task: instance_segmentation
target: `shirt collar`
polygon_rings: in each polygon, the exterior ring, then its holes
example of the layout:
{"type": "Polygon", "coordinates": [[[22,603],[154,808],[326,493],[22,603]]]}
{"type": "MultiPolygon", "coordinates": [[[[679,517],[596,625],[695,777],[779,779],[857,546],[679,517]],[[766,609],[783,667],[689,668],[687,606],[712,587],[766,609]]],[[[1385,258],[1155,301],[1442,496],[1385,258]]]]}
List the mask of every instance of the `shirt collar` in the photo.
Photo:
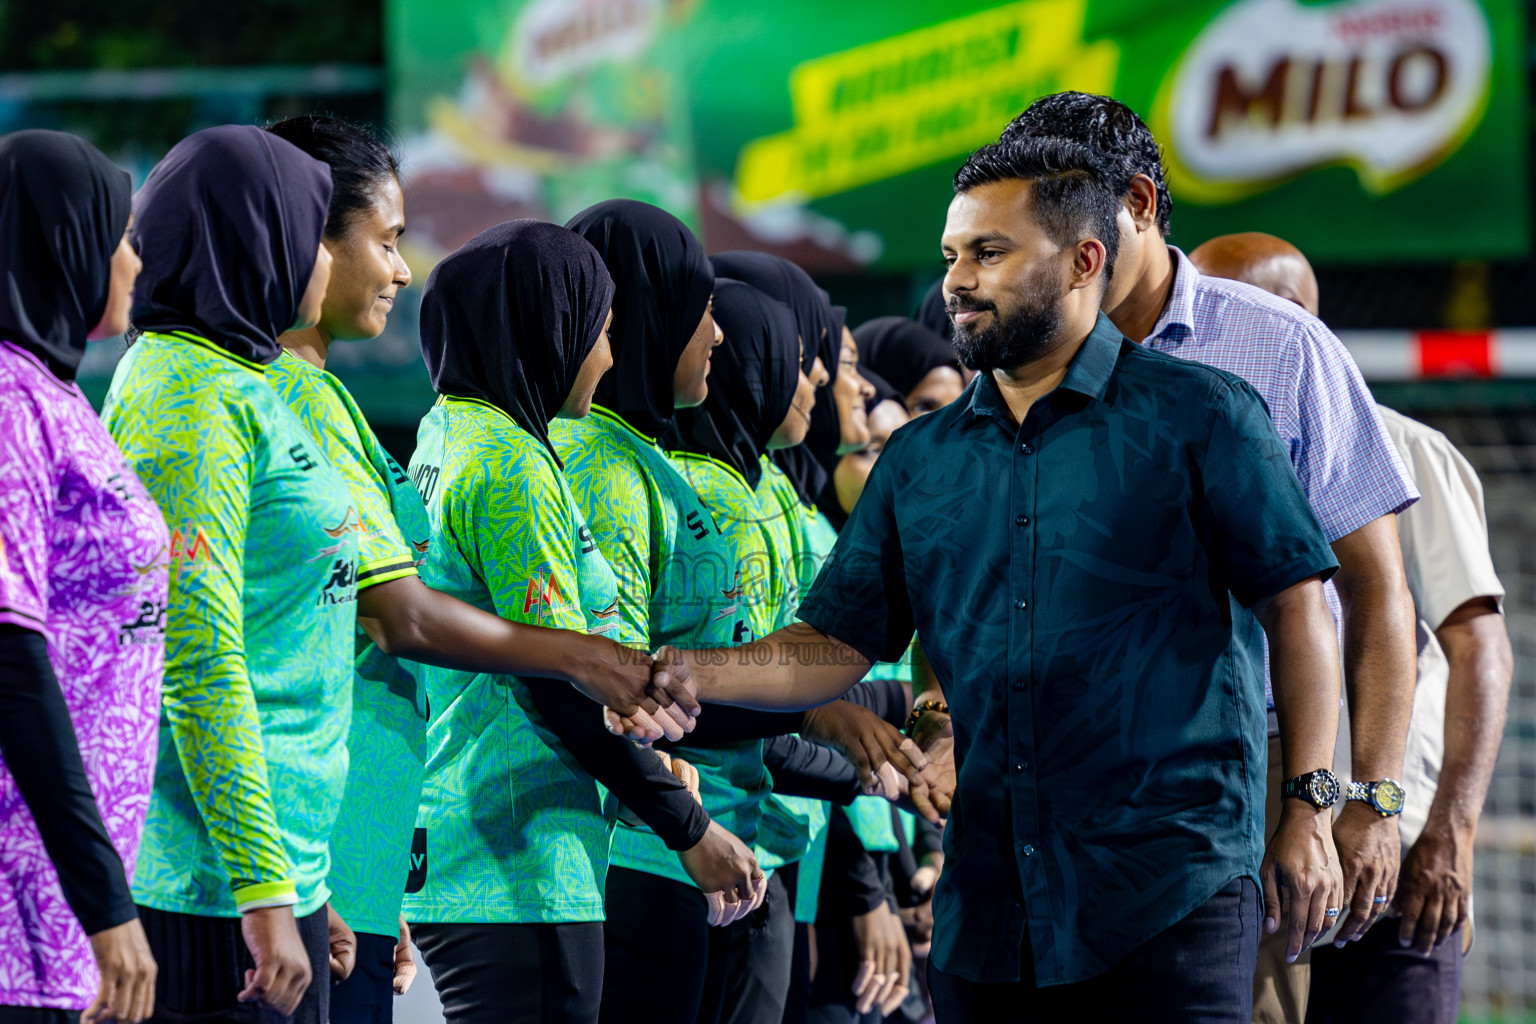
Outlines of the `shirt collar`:
{"type": "Polygon", "coordinates": [[[1176,246],[1168,245],[1168,249],[1174,260],[1174,276],[1171,289],[1163,311],[1146,340],[1162,338],[1176,344],[1194,335],[1194,304],[1200,274],[1185,254],[1176,246]]]}
{"type": "MultiPolygon", "coordinates": [[[[1074,356],[1058,389],[1064,388],[1095,400],[1103,398],[1117,363],[1123,336],[1101,310],[1094,326],[1081,348],[1074,356]]],[[[990,373],[980,373],[972,384],[968,407],[976,417],[1000,417],[1011,424],[1011,417],[1001,393],[990,373]]]]}

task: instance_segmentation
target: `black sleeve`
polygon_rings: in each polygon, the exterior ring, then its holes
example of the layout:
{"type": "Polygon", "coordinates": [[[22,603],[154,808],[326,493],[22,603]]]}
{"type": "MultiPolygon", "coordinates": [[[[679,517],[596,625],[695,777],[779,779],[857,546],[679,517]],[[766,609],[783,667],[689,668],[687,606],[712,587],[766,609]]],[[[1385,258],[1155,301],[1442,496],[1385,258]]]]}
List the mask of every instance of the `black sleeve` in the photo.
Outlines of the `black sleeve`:
{"type": "Polygon", "coordinates": [[[604,725],[601,707],[567,684],[552,680],[532,680],[529,688],[537,708],[547,724],[584,769],[616,796],[618,800],[665,842],[668,848],[676,851],[689,850],[701,841],[711,821],[708,815],[679,779],[665,768],[656,754],[625,738],[611,734],[604,725]]]}
{"type": "Polygon", "coordinates": [[[46,640],[36,632],[13,625],[0,625],[0,752],[36,822],[46,850],[57,871],[65,899],[88,936],[131,920],[137,915],[121,861],[108,836],[84,770],[75,732],[59,685],[48,660],[46,640]]]}
{"type": "Polygon", "coordinates": [[[773,791],[780,794],[829,801],[846,807],[862,792],[855,765],[845,755],[826,746],[794,735],[783,735],[768,740],[764,747],[764,762],[773,776],[773,791]]]}
{"type": "Polygon", "coordinates": [[[870,913],[886,901],[886,892],[878,867],[862,846],[850,820],[841,808],[833,808],[829,815],[828,835],[818,911],[818,924],[826,914],[830,920],[839,920],[870,913]]]}
{"type": "Polygon", "coordinates": [[[909,710],[906,686],[899,680],[866,680],[857,684],[844,695],[843,699],[870,710],[898,730],[904,727],[909,710]]]}

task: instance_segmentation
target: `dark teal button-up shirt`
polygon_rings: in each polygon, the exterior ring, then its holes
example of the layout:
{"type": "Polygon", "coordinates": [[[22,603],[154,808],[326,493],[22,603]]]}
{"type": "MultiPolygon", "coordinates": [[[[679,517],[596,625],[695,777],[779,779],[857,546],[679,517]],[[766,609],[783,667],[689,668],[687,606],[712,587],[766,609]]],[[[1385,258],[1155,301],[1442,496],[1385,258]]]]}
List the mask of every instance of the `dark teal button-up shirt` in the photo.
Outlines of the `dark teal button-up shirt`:
{"type": "Polygon", "coordinates": [[[1258,394],[1234,375],[1141,348],[1124,339],[1102,315],[1057,389],[1037,402],[1017,429],[996,384],[984,373],[952,405],[903,427],[891,438],[799,617],[875,660],[896,660],[916,632],[944,687],[954,721],[958,785],[945,837],[946,866],[935,897],[934,961],[942,970],[977,982],[1016,980],[1027,927],[1037,984],[1069,983],[1096,976],[1242,875],[1258,880],[1267,750],[1261,637],[1252,615],[1233,616],[1233,600],[1248,606],[1310,577],[1331,575],[1337,565],[1258,394]]]}

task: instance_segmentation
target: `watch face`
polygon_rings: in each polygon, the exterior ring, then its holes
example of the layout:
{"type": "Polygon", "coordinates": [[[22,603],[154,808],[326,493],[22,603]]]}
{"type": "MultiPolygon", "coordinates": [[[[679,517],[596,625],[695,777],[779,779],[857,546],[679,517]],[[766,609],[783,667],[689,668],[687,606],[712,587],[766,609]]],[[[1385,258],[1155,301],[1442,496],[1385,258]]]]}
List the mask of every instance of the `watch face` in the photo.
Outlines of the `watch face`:
{"type": "Polygon", "coordinates": [[[1312,802],[1319,808],[1325,808],[1331,806],[1337,801],[1339,793],[1339,787],[1337,779],[1329,772],[1325,770],[1319,770],[1312,773],[1307,783],[1308,791],[1312,802]]]}
{"type": "Polygon", "coordinates": [[[1377,783],[1375,787],[1374,802],[1378,810],[1384,814],[1396,814],[1403,810],[1405,802],[1405,792],[1401,786],[1392,780],[1388,779],[1377,783]]]}

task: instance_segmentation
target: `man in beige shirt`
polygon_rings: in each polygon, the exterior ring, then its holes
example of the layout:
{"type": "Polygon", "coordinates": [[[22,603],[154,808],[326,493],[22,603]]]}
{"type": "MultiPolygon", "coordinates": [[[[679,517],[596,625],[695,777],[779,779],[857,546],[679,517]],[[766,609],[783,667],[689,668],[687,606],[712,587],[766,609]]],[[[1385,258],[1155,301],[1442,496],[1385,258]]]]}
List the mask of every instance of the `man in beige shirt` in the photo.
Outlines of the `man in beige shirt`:
{"type": "MultiPolygon", "coordinates": [[[[1256,984],[1255,1021],[1371,1022],[1455,1024],[1463,951],[1470,943],[1470,904],[1474,835],[1503,730],[1513,660],[1499,602],[1504,594],[1489,555],[1482,487],[1472,467],[1441,432],[1383,407],[1382,418],[1422,496],[1419,502],[1398,516],[1399,539],[1417,616],[1418,676],[1404,762],[1401,822],[1402,864],[1391,912],[1360,939],[1341,948],[1319,944],[1307,965],[1261,964],[1256,984]]],[[[1274,236],[1248,234],[1213,239],[1190,255],[1202,272],[1244,280],[1296,301],[1316,315],[1317,285],[1303,254],[1274,236]]],[[[1342,782],[1349,774],[1348,718],[1342,715],[1335,770],[1342,782]]]]}

